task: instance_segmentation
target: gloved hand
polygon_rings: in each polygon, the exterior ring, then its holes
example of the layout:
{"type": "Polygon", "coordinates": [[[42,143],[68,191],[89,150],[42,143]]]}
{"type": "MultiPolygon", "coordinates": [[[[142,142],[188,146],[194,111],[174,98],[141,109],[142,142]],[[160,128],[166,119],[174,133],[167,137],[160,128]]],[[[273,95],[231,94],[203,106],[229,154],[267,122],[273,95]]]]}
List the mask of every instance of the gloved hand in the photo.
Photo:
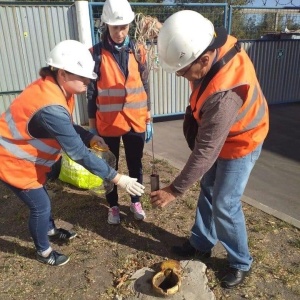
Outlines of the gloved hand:
{"type": "Polygon", "coordinates": [[[95,135],[98,135],[97,129],[95,128],[89,128],[89,132],[95,135]]]}
{"type": "Polygon", "coordinates": [[[135,196],[141,196],[144,192],[145,187],[142,184],[138,183],[136,178],[132,178],[126,175],[121,175],[120,178],[116,184],[118,186],[126,190],[130,195],[135,196]]]}
{"type": "Polygon", "coordinates": [[[147,124],[146,122],[146,131],[145,142],[147,143],[152,139],[153,133],[153,124],[152,122],[148,122],[147,124]]]}

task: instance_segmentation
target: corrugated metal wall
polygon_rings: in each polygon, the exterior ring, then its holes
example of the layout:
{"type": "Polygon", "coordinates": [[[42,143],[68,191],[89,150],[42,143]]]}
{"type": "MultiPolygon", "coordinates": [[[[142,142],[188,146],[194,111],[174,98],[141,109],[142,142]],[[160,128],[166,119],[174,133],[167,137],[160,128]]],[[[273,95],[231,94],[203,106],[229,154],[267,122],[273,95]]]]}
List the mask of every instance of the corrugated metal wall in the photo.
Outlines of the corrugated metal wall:
{"type": "MultiPolygon", "coordinates": [[[[38,78],[39,69],[44,66],[46,58],[52,48],[59,42],[66,39],[74,39],[78,40],[78,36],[75,7],[70,2],[54,5],[50,3],[42,3],[38,5],[30,3],[15,4],[15,5],[2,2],[0,4],[0,105],[0,113],[6,110],[11,102],[29,83],[38,78]]],[[[83,120],[87,119],[86,106],[82,100],[77,102],[74,121],[79,123],[83,120]]]]}
{"type": "MultiPolygon", "coordinates": [[[[300,40],[280,40],[272,41],[258,40],[240,41],[242,48],[244,48],[253,62],[262,89],[269,104],[275,104],[295,102],[300,102],[300,56],[299,52],[300,46],[300,40]]],[[[153,113],[155,116],[180,114],[184,112],[187,104],[190,92],[189,85],[186,79],[179,78],[174,74],[167,74],[160,68],[156,71],[151,71],[150,76],[151,97],[153,104],[153,113]]]]}
{"type": "Polygon", "coordinates": [[[251,41],[242,41],[241,43],[242,47],[246,50],[253,63],[256,70],[257,76],[260,82],[262,89],[269,104],[274,104],[294,102],[300,102],[300,40],[277,40],[275,41],[253,40],[251,41]]]}
{"type": "Polygon", "coordinates": [[[156,70],[151,70],[149,79],[150,91],[152,106],[152,114],[155,116],[166,116],[180,114],[185,111],[185,108],[188,102],[190,91],[189,84],[187,80],[174,74],[170,74],[163,71],[161,67],[156,70]]]}
{"type": "MultiPolygon", "coordinates": [[[[39,5],[30,3],[13,5],[0,1],[0,113],[6,110],[10,103],[20,92],[24,87],[37,78],[39,69],[45,65],[46,57],[51,48],[60,41],[66,39],[78,39],[78,35],[75,6],[69,3],[55,4],[43,3],[39,5]]],[[[282,40],[272,41],[251,40],[242,42],[242,46],[248,53],[254,64],[265,95],[269,104],[295,102],[300,102],[300,86],[299,82],[300,74],[300,40],[282,40]]],[[[150,87],[152,103],[152,112],[154,116],[172,116],[183,113],[187,104],[190,92],[188,81],[173,74],[168,74],[159,68],[150,72],[150,87]]],[[[88,121],[85,96],[80,96],[76,102],[74,122],[85,125],[88,121]]]]}

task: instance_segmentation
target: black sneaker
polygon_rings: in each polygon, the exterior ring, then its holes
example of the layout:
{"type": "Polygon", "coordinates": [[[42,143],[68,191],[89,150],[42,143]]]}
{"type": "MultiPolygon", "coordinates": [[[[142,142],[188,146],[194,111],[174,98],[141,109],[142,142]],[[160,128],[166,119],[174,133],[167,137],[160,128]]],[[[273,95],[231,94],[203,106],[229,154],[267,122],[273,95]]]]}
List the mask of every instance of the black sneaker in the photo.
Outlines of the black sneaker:
{"type": "Polygon", "coordinates": [[[77,233],[75,232],[66,230],[62,228],[57,228],[55,234],[51,235],[49,235],[49,239],[52,240],[62,240],[67,241],[71,240],[77,236],[77,233]]]}
{"type": "Polygon", "coordinates": [[[37,260],[40,262],[54,266],[61,266],[65,264],[69,261],[70,258],[69,257],[57,252],[53,250],[49,255],[48,257],[44,257],[38,253],[37,254],[37,260]]]}
{"type": "Polygon", "coordinates": [[[189,240],[188,240],[181,245],[183,246],[174,246],[171,248],[171,252],[179,256],[184,257],[191,257],[206,258],[210,258],[211,256],[211,251],[206,252],[197,250],[191,245],[189,240]]]}

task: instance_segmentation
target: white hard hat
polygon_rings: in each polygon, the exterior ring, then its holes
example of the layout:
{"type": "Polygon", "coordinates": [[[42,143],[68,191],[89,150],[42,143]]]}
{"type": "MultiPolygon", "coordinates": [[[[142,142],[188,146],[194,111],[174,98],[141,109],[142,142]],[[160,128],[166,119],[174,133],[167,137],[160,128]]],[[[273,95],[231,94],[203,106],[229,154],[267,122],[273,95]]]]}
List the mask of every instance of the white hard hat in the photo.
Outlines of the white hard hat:
{"type": "Polygon", "coordinates": [[[47,65],[52,66],[56,68],[65,70],[71,73],[88,78],[92,79],[96,79],[97,75],[94,70],[95,63],[89,50],[85,45],[78,41],[74,40],[66,40],[59,43],[53,48],[48,57],[46,61],[47,65]]]}
{"type": "Polygon", "coordinates": [[[215,49],[223,45],[227,39],[227,33],[224,27],[222,30],[216,32],[212,23],[200,14],[194,11],[188,10],[184,10],[175,13],[168,18],[167,19],[160,30],[157,41],[159,61],[164,70],[171,73],[179,70],[190,64],[200,56],[206,49],[210,48],[215,49]]]}
{"type": "Polygon", "coordinates": [[[135,16],[128,1],[126,0],[106,0],[104,4],[101,19],[102,22],[111,25],[115,26],[120,25],[125,25],[129,24],[133,21],[135,16]]]}

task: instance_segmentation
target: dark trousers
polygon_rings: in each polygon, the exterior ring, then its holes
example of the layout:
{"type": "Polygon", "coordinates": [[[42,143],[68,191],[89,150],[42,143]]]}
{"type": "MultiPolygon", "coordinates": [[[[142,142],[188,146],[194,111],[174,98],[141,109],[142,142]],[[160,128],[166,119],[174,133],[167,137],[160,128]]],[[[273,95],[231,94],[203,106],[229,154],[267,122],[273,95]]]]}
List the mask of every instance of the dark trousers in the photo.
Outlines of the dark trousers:
{"type": "MultiPolygon", "coordinates": [[[[115,155],[116,159],[116,170],[118,170],[119,157],[120,149],[120,142],[122,137],[125,152],[125,156],[128,170],[129,176],[133,178],[137,178],[138,182],[142,184],[143,180],[142,163],[143,152],[145,140],[145,132],[141,133],[137,133],[133,131],[131,131],[121,137],[103,137],[105,141],[109,147],[111,152],[115,155]]],[[[106,199],[111,207],[118,205],[118,196],[117,187],[115,184],[113,191],[106,195],[106,199]]],[[[134,203],[139,201],[139,196],[131,196],[131,202],[134,203]]]]}

